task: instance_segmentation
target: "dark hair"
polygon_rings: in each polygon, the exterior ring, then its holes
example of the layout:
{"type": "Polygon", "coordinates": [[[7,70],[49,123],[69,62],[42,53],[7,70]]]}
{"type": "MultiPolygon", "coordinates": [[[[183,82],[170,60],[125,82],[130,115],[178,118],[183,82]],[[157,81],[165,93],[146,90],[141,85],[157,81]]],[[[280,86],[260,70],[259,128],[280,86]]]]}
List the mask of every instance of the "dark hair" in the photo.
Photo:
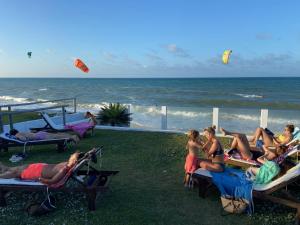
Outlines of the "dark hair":
{"type": "Polygon", "coordinates": [[[196,130],[190,130],[188,133],[188,138],[191,140],[196,141],[196,140],[199,136],[199,132],[196,130]]]}
{"type": "Polygon", "coordinates": [[[287,124],[286,127],[290,132],[291,133],[293,133],[295,128],[293,124],[287,124]]]}
{"type": "Polygon", "coordinates": [[[19,131],[15,129],[11,129],[9,133],[11,135],[17,135],[15,134],[19,133],[19,131]]]}
{"type": "Polygon", "coordinates": [[[215,135],[215,131],[216,127],[214,124],[213,126],[205,128],[204,131],[205,131],[211,134],[215,135]]]}

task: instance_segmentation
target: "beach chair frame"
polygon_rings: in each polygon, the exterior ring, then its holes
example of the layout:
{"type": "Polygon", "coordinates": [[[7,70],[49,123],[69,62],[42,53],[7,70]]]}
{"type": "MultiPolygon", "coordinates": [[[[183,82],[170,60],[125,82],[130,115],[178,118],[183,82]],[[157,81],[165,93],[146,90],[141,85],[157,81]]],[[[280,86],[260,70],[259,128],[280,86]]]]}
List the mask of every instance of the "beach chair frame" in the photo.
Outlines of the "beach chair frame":
{"type": "Polygon", "coordinates": [[[25,153],[27,147],[39,145],[45,145],[56,144],[57,146],[57,151],[59,152],[64,152],[62,151],[66,150],[66,144],[72,142],[73,142],[73,140],[68,138],[54,139],[40,140],[28,141],[24,141],[26,142],[16,139],[8,138],[1,136],[0,137],[0,151],[3,150],[7,152],[10,147],[19,147],[19,146],[23,147],[23,153],[25,153]]]}
{"type": "MultiPolygon", "coordinates": [[[[45,192],[48,188],[48,191],[59,191],[68,193],[73,192],[85,193],[87,197],[87,201],[88,209],[92,211],[96,210],[96,200],[98,195],[103,193],[107,191],[112,176],[118,174],[120,171],[112,170],[114,171],[106,170],[99,170],[89,165],[90,163],[91,155],[86,155],[88,156],[78,162],[70,175],[62,185],[63,186],[56,187],[43,185],[39,182],[36,182],[40,184],[35,186],[35,182],[32,182],[32,185],[24,184],[25,185],[19,184],[16,185],[12,184],[0,184],[0,206],[8,206],[5,197],[5,193],[12,191],[45,192]],[[77,177],[81,175],[84,175],[88,177],[88,179],[93,176],[95,178],[92,184],[90,186],[77,177]],[[80,185],[77,187],[67,187],[66,183],[71,179],[78,183],[80,185]],[[90,166],[88,170],[82,168],[86,166],[90,166]]],[[[101,147],[97,150],[102,149],[101,147]]]]}
{"type": "MultiPolygon", "coordinates": [[[[45,122],[47,124],[43,127],[39,128],[30,128],[30,130],[35,131],[41,131],[58,132],[65,132],[72,131],[72,129],[70,129],[62,127],[64,125],[57,125],[52,121],[50,116],[46,113],[45,112],[41,112],[40,114],[45,122]]],[[[87,132],[90,131],[92,137],[94,134],[94,127],[89,129],[88,128],[87,132]]]]}

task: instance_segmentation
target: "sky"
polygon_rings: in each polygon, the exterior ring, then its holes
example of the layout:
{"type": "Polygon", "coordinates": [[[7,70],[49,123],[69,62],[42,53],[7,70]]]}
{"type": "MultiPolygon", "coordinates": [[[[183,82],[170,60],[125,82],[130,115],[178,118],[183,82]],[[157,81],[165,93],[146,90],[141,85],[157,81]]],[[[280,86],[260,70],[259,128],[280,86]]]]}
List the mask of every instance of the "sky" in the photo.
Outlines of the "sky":
{"type": "Polygon", "coordinates": [[[0,0],[0,77],[144,77],[221,77],[300,76],[300,0],[281,1],[277,0],[171,0],[112,0],[108,1],[100,0],[73,1],[61,0],[44,0],[40,1],[32,0],[21,1],[17,0],[0,0]],[[76,58],[82,59],[91,70],[88,74],[83,73],[72,65],[76,58]],[[223,65],[221,59],[222,54],[227,48],[233,51],[228,65],[223,65]],[[32,51],[32,59],[27,57],[27,51],[32,51]]]}

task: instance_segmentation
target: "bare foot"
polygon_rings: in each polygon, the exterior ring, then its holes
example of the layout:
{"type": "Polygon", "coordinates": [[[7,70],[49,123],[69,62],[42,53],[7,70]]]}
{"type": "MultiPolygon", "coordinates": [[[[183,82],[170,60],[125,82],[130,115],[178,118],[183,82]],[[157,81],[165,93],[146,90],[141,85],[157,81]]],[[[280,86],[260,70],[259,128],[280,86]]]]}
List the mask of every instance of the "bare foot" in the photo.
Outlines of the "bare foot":
{"type": "Polygon", "coordinates": [[[227,131],[223,128],[221,127],[220,129],[221,133],[225,136],[227,136],[227,131]]]}

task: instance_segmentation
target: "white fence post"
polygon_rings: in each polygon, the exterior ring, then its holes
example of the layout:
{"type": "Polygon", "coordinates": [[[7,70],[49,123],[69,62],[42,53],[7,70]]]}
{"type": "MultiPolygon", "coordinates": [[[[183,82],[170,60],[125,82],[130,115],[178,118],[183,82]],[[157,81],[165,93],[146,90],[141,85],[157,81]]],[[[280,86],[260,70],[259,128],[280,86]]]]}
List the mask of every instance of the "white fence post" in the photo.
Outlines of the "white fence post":
{"type": "Polygon", "coordinates": [[[162,106],[161,109],[161,128],[162,130],[166,130],[167,128],[167,106],[162,106]]]}
{"type": "Polygon", "coordinates": [[[260,125],[260,127],[265,128],[267,128],[268,122],[268,110],[266,109],[261,109],[260,125]]]}
{"type": "Polygon", "coordinates": [[[218,125],[219,119],[219,108],[213,108],[213,112],[212,125],[216,126],[216,131],[220,130],[219,129],[219,123],[218,125]]]}
{"type": "Polygon", "coordinates": [[[127,104],[127,113],[131,113],[132,108],[131,110],[131,104],[127,104]]]}

